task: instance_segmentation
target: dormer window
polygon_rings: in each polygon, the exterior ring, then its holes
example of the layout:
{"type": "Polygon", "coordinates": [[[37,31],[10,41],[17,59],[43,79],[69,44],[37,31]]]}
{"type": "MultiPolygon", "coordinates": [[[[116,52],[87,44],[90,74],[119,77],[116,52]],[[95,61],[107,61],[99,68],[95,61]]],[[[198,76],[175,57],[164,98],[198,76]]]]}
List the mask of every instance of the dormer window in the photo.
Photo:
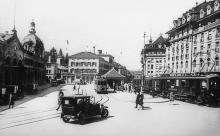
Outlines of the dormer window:
{"type": "Polygon", "coordinates": [[[200,11],[200,18],[203,18],[205,13],[202,8],[200,11]]]}
{"type": "Polygon", "coordinates": [[[177,21],[175,20],[173,21],[174,27],[177,27],[177,21]]]}
{"type": "Polygon", "coordinates": [[[185,17],[183,17],[182,19],[182,23],[183,25],[186,21],[185,17]]]}
{"type": "Polygon", "coordinates": [[[209,4],[207,7],[207,15],[211,14],[211,6],[209,4]]]}
{"type": "Polygon", "coordinates": [[[214,4],[214,11],[215,11],[219,10],[220,5],[218,1],[216,0],[214,4]]]}
{"type": "Polygon", "coordinates": [[[191,15],[189,13],[187,16],[187,22],[190,21],[191,17],[191,15]]]}

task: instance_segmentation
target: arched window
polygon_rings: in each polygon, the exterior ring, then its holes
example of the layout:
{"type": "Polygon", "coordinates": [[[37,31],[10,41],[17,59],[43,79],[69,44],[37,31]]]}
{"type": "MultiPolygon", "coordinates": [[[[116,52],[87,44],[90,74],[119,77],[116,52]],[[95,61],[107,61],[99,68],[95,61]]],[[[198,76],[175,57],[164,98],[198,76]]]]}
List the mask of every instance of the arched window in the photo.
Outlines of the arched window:
{"type": "Polygon", "coordinates": [[[207,8],[207,15],[209,15],[210,14],[212,9],[210,5],[208,5],[207,8]]]}
{"type": "Polygon", "coordinates": [[[200,18],[203,18],[205,13],[202,8],[200,11],[200,18]]]}
{"type": "Polygon", "coordinates": [[[219,9],[219,2],[216,0],[214,6],[214,11],[220,10],[219,9]]]}

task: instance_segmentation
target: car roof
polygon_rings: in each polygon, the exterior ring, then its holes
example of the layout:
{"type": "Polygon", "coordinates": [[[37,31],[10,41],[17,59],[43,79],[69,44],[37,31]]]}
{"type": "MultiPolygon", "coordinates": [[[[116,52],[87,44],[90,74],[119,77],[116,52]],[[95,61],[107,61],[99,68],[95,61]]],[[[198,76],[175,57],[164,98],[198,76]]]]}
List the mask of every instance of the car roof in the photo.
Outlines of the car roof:
{"type": "Polygon", "coordinates": [[[66,99],[64,98],[70,99],[83,98],[90,98],[90,96],[80,95],[76,95],[72,96],[65,96],[62,98],[66,99]]]}

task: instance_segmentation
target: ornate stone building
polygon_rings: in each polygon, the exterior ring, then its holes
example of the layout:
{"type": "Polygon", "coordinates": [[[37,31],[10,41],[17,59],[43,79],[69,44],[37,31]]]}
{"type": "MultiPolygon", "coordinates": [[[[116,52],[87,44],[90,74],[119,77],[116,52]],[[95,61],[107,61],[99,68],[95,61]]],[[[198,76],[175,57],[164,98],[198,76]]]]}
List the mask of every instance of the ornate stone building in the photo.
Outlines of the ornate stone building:
{"type": "Polygon", "coordinates": [[[207,73],[220,72],[220,68],[219,61],[220,54],[219,50],[220,46],[219,42],[220,42],[220,0],[214,0],[212,1],[206,1],[198,5],[198,4],[194,7],[186,12],[178,19],[173,21],[174,26],[171,30],[166,33],[169,35],[170,46],[167,46],[166,51],[167,69],[166,72],[167,74],[176,75],[199,75],[203,73],[207,73]]]}
{"type": "Polygon", "coordinates": [[[4,87],[17,85],[20,86],[26,87],[35,84],[41,84],[45,83],[45,63],[43,59],[44,55],[44,47],[43,43],[40,39],[36,34],[35,27],[35,23],[31,22],[29,34],[20,42],[18,38],[16,30],[14,29],[11,34],[7,33],[3,34],[0,34],[0,56],[1,54],[0,63],[0,70],[1,68],[0,77],[0,88],[4,87]]]}

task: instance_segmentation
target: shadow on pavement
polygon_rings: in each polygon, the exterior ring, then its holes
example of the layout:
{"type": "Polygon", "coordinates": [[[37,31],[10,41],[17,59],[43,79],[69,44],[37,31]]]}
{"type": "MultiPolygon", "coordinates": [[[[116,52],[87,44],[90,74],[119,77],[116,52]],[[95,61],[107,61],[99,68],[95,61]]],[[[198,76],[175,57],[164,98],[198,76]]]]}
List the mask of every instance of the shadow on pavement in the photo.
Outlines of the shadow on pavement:
{"type": "MultiPolygon", "coordinates": [[[[102,118],[98,116],[94,116],[96,117],[93,117],[86,119],[86,121],[84,125],[86,125],[92,123],[98,122],[109,119],[110,118],[115,117],[113,116],[109,116],[106,118],[102,118]]],[[[77,120],[69,121],[69,123],[74,124],[80,124],[80,122],[76,119],[77,120]]]]}

